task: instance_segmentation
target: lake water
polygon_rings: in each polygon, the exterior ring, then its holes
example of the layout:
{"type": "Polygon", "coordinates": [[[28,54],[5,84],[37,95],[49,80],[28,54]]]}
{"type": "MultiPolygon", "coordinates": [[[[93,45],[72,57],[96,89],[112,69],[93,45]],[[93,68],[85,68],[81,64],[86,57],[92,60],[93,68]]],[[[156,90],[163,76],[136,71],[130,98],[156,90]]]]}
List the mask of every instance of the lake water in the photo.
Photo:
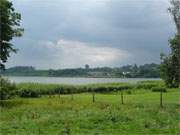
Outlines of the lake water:
{"type": "Polygon", "coordinates": [[[64,78],[60,77],[6,77],[8,78],[13,82],[18,83],[27,82],[40,83],[44,83],[61,84],[74,84],[72,85],[86,84],[103,83],[109,83],[124,82],[135,83],[139,81],[152,80],[159,80],[161,79],[153,78],[152,79],[146,78],[78,78],[62,77],[64,78]]]}

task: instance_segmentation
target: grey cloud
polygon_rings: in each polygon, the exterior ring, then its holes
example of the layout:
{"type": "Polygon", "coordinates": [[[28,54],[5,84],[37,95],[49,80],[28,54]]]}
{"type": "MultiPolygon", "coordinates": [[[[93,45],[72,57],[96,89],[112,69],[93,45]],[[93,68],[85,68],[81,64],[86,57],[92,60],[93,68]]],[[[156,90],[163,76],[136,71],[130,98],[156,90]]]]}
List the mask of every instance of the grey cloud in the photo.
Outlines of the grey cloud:
{"type": "Polygon", "coordinates": [[[45,41],[56,42],[60,39],[83,42],[95,47],[97,46],[104,47],[110,47],[129,51],[134,58],[128,58],[123,61],[113,63],[112,66],[118,66],[124,64],[138,63],[139,64],[150,62],[159,62],[159,52],[168,52],[168,40],[174,33],[174,28],[175,28],[170,16],[167,11],[168,4],[168,0],[96,0],[55,0],[13,0],[16,9],[22,13],[22,23],[25,30],[25,35],[20,39],[14,41],[16,47],[20,49],[21,53],[11,60],[10,65],[14,65],[13,59],[25,59],[15,63],[21,65],[27,61],[31,53],[35,53],[31,58],[31,64],[47,62],[43,65],[48,68],[53,58],[52,53],[39,44],[40,41],[45,41]]]}

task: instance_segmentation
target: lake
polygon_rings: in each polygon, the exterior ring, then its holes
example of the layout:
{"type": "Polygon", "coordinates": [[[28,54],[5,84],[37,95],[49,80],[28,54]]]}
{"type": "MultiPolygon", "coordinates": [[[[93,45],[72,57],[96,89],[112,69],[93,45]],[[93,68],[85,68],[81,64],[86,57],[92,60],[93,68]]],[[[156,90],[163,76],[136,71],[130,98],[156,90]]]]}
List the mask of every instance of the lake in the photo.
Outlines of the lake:
{"type": "Polygon", "coordinates": [[[159,80],[161,79],[154,78],[148,79],[150,78],[81,78],[65,77],[5,77],[8,78],[13,82],[18,83],[27,82],[40,83],[44,83],[61,84],[70,84],[75,85],[86,84],[103,83],[111,83],[124,82],[135,83],[139,81],[152,80],[159,80]]]}

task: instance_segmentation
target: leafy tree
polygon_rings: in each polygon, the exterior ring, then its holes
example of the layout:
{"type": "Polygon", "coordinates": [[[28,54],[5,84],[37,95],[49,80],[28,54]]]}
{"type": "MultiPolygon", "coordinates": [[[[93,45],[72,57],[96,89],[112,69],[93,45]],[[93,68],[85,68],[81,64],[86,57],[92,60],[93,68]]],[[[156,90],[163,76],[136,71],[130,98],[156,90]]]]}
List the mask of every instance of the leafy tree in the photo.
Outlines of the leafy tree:
{"type": "Polygon", "coordinates": [[[15,93],[16,89],[16,85],[13,83],[12,83],[8,80],[1,77],[0,78],[0,100],[5,100],[11,98],[15,93]]]}
{"type": "Polygon", "coordinates": [[[0,0],[0,69],[4,69],[5,67],[4,63],[6,63],[9,57],[11,52],[16,52],[16,49],[14,48],[12,43],[9,42],[14,38],[12,37],[21,37],[23,32],[23,30],[20,26],[21,15],[19,13],[15,12],[15,8],[14,10],[13,6],[12,2],[11,2],[7,0],[0,0]]]}
{"type": "Polygon", "coordinates": [[[172,6],[168,9],[172,16],[176,25],[177,31],[177,32],[174,38],[169,40],[169,44],[170,44],[171,51],[170,55],[167,56],[163,54],[161,54],[162,63],[161,64],[161,76],[164,80],[167,86],[170,87],[179,87],[180,83],[180,1],[178,0],[171,0],[171,4],[172,6]]]}
{"type": "Polygon", "coordinates": [[[168,9],[172,16],[174,20],[177,30],[177,35],[180,35],[180,0],[171,0],[170,2],[172,6],[169,8],[168,9]]]}

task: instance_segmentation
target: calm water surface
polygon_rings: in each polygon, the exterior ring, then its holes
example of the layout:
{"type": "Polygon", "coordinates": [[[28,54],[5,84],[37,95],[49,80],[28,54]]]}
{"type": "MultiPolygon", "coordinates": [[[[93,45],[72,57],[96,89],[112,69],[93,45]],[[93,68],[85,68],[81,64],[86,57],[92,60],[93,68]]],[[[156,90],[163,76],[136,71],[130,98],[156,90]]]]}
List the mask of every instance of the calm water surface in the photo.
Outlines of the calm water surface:
{"type": "Polygon", "coordinates": [[[126,82],[135,83],[139,81],[150,80],[159,80],[161,79],[154,78],[148,79],[150,78],[78,78],[62,77],[64,78],[60,77],[6,77],[8,78],[13,82],[18,83],[27,82],[40,83],[44,83],[61,84],[74,84],[72,85],[86,84],[103,83],[124,82],[126,82]]]}

